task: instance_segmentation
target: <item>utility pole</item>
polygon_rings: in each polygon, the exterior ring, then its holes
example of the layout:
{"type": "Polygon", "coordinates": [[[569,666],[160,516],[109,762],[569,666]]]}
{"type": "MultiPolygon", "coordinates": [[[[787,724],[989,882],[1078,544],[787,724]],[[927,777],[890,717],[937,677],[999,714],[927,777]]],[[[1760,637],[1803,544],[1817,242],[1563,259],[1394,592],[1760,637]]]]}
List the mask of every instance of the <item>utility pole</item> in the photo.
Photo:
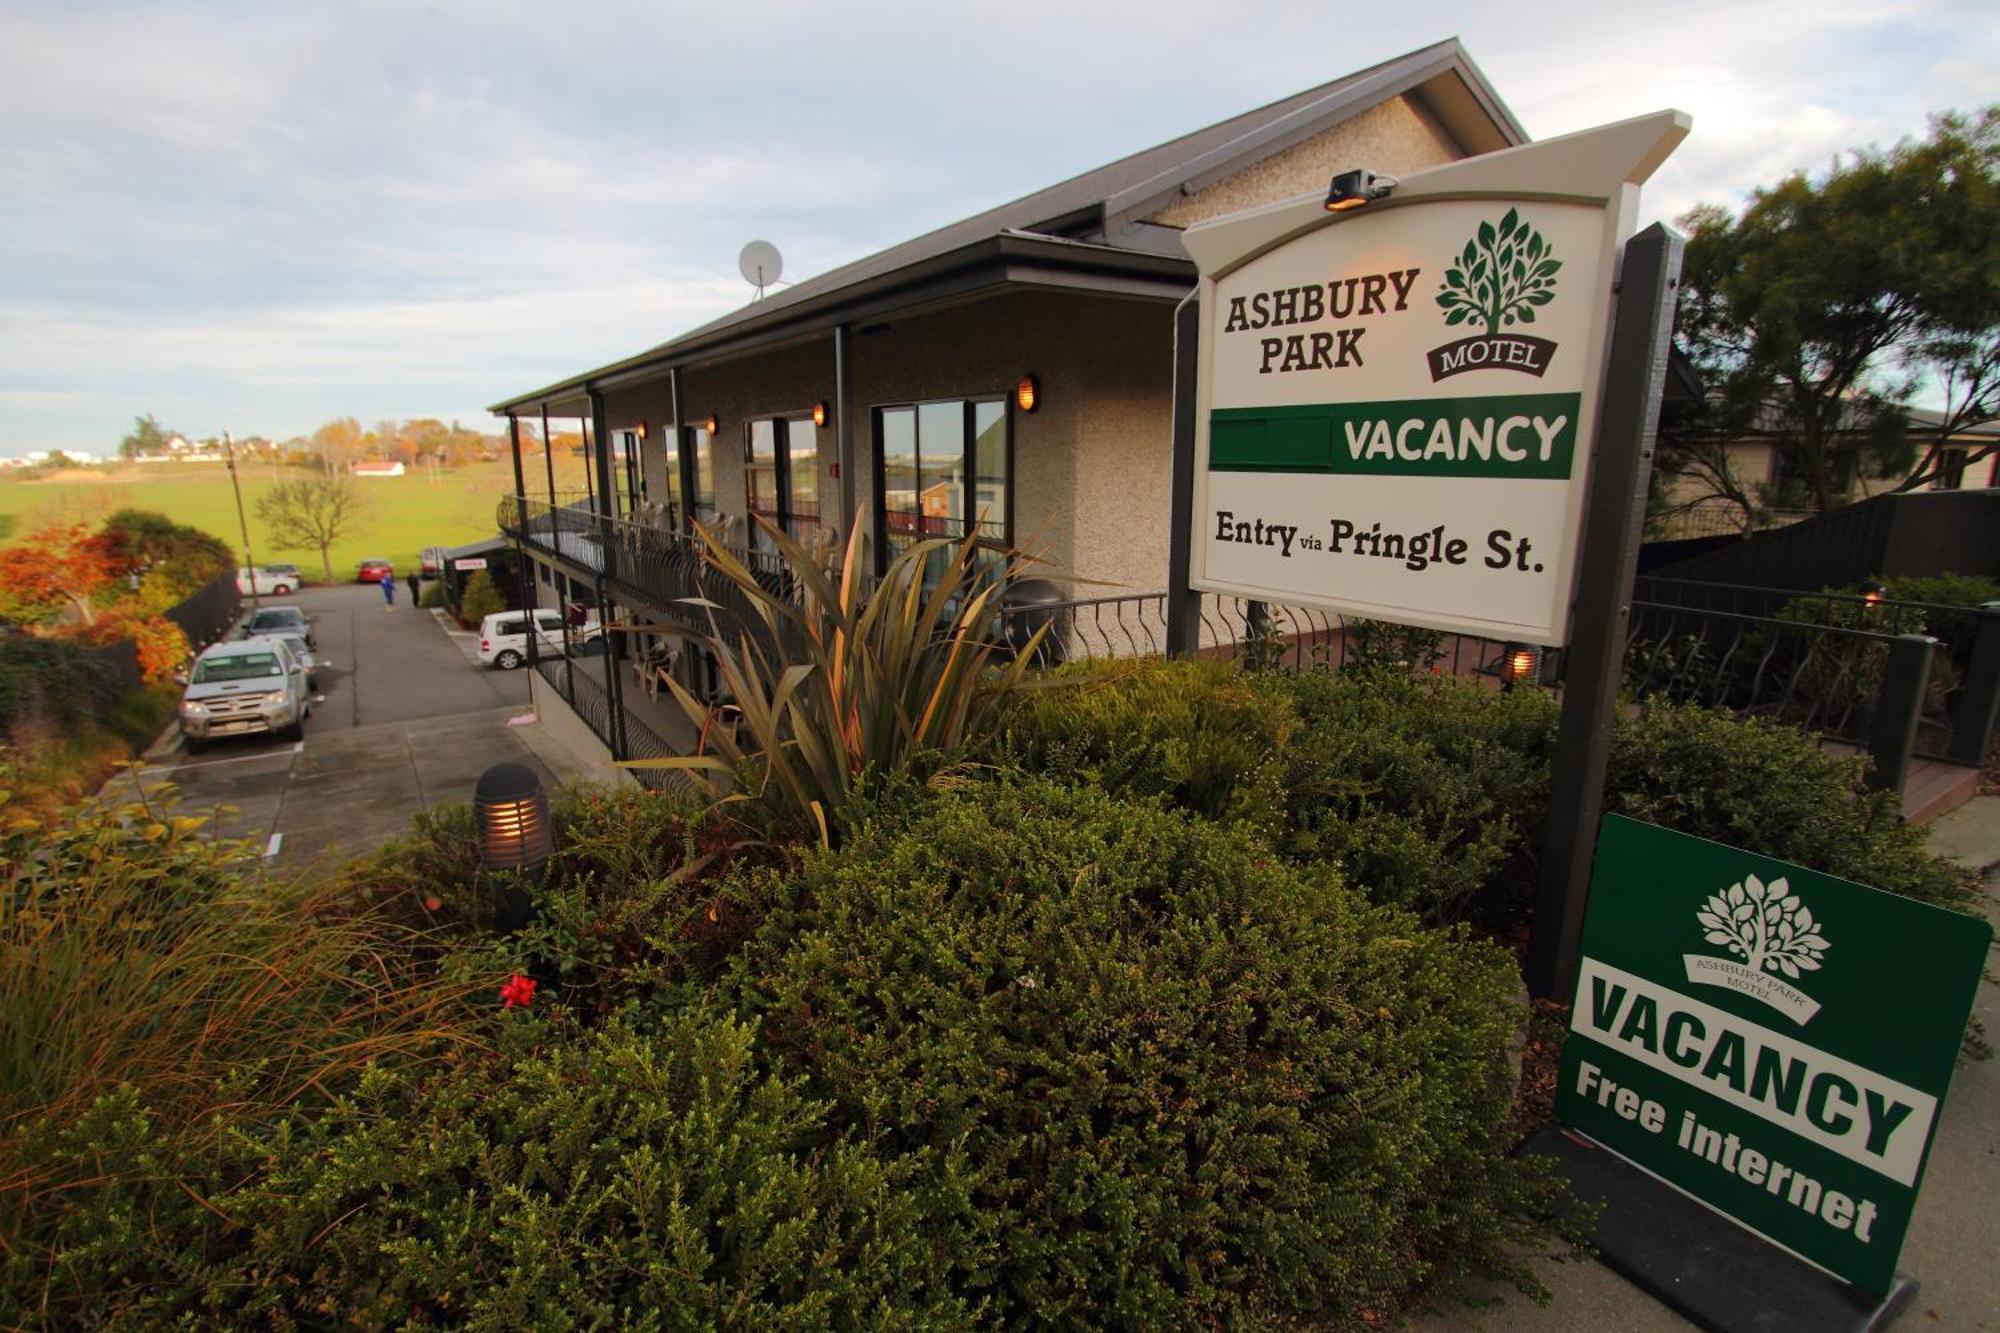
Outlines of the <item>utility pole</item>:
{"type": "Polygon", "coordinates": [[[260,605],[258,578],[250,541],[233,446],[233,435],[226,429],[223,436],[228,469],[231,479],[243,542],[246,568],[249,572],[249,586],[253,609],[260,605]]]}

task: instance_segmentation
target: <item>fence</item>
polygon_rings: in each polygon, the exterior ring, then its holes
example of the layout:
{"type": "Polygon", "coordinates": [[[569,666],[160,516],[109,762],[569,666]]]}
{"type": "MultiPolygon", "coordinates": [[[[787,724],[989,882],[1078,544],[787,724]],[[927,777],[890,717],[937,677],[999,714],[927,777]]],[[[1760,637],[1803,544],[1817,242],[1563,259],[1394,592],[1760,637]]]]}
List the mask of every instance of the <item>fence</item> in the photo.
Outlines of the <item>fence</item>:
{"type": "Polygon", "coordinates": [[[217,576],[207,585],[167,611],[165,615],[183,631],[195,652],[226,636],[233,628],[241,608],[241,596],[237,588],[234,569],[217,576]]]}

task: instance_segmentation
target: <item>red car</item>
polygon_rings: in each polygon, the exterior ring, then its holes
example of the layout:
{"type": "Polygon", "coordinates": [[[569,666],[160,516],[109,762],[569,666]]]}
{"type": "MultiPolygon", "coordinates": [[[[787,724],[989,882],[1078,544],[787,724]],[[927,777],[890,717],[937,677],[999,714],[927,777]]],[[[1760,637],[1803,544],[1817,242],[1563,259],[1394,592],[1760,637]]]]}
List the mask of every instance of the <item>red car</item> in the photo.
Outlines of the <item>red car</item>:
{"type": "Polygon", "coordinates": [[[361,583],[379,584],[385,576],[393,577],[394,572],[392,562],[382,559],[366,559],[361,561],[358,568],[357,581],[361,583]]]}

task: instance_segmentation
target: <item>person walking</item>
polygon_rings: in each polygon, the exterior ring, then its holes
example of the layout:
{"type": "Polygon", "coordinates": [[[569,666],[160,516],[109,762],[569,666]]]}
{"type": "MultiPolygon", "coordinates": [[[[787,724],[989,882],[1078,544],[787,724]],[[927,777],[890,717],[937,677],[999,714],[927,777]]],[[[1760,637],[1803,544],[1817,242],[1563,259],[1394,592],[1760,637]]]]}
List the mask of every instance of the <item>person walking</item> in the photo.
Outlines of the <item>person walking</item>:
{"type": "Polygon", "coordinates": [[[392,572],[385,572],[381,578],[380,583],[385,600],[385,609],[393,609],[396,589],[396,579],[392,572]]]}
{"type": "Polygon", "coordinates": [[[407,577],[411,605],[415,608],[420,608],[421,597],[420,592],[420,575],[413,571],[407,577]]]}

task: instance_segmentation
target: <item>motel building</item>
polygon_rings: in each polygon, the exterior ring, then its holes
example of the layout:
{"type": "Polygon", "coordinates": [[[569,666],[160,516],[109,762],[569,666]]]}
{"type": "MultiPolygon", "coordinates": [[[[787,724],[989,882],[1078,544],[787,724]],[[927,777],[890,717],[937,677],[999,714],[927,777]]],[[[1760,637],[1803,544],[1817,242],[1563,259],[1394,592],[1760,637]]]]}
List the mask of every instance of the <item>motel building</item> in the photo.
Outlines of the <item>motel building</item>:
{"type": "MultiPolygon", "coordinates": [[[[687,748],[686,725],[667,696],[641,687],[657,664],[702,698],[716,698],[715,667],[699,644],[709,613],[687,599],[714,595],[691,524],[714,529],[760,576],[781,577],[753,513],[803,539],[842,542],[858,528],[875,572],[914,539],[965,536],[1034,554],[1052,577],[1009,590],[1010,606],[1056,619],[1060,637],[1101,653],[1158,652],[1163,646],[1169,542],[1174,314],[1197,280],[1180,235],[1192,223],[1325,190],[1332,175],[1360,166],[1395,176],[1526,143],[1526,134],[1455,38],[1351,74],[1149,148],[784,289],[650,349],[494,405],[513,433],[518,494],[500,505],[500,526],[527,559],[523,590],[540,608],[568,607],[571,622],[647,627],[537,655],[536,707],[544,722],[599,758],[652,758],[687,748]],[[590,466],[586,493],[560,492],[518,448],[523,422],[542,432],[581,430],[590,466]]],[[[1204,637],[1237,637],[1247,608],[1204,598],[1204,637]]]]}

